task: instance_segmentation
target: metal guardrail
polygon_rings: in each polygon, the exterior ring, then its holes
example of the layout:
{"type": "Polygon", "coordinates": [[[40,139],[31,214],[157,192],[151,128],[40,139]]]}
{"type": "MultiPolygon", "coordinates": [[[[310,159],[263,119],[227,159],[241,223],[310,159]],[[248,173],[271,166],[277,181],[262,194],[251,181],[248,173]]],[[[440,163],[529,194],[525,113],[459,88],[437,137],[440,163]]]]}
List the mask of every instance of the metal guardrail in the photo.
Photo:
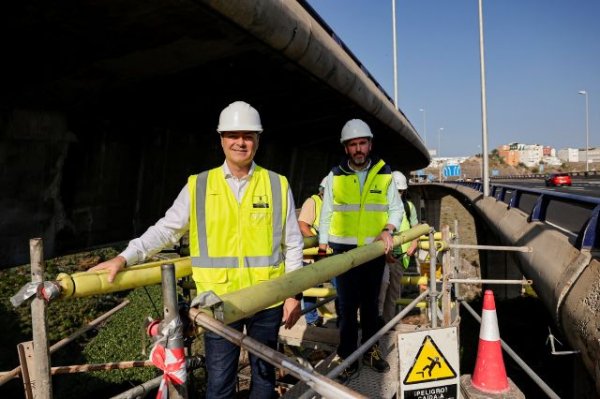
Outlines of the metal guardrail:
{"type": "MultiPolygon", "coordinates": [[[[511,208],[520,209],[529,215],[528,220],[546,223],[576,238],[575,245],[579,250],[586,250],[599,249],[598,234],[600,210],[600,198],[567,193],[555,192],[531,188],[501,184],[490,184],[490,196],[505,203],[511,208]],[[569,210],[569,217],[565,219],[564,214],[565,210],[569,210]]],[[[483,193],[483,182],[452,182],[456,184],[468,186],[483,193]]]]}
{"type": "Polygon", "coordinates": [[[569,176],[574,177],[584,178],[589,177],[596,177],[600,176],[600,171],[578,171],[574,172],[551,172],[545,173],[512,175],[502,176],[490,176],[490,180],[521,179],[536,179],[545,178],[548,174],[557,173],[567,173],[569,176]]]}

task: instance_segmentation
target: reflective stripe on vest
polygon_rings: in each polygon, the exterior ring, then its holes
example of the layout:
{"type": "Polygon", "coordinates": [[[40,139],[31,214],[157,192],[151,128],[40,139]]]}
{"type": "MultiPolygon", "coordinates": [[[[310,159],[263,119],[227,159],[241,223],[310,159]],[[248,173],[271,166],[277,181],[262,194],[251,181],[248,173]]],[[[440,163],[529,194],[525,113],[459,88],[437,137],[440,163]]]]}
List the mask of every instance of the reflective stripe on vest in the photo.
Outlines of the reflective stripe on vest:
{"type": "Polygon", "coordinates": [[[312,229],[313,227],[317,233],[319,229],[320,217],[320,216],[322,205],[323,202],[321,197],[320,196],[315,194],[311,196],[315,203],[315,219],[312,225],[312,229]]]}
{"type": "MultiPolygon", "coordinates": [[[[192,266],[206,268],[238,268],[240,258],[236,257],[213,256],[209,256],[208,247],[205,206],[206,191],[208,180],[208,172],[204,172],[199,174],[196,180],[196,209],[197,231],[199,254],[192,254],[192,266]]],[[[271,187],[271,192],[272,246],[271,254],[268,256],[241,256],[244,267],[263,267],[271,265],[279,265],[283,260],[283,256],[281,251],[282,235],[283,231],[281,183],[278,174],[268,171],[268,176],[271,187]]],[[[256,208],[261,208],[263,204],[258,203],[256,208]]]]}
{"type": "Polygon", "coordinates": [[[361,193],[358,177],[354,174],[348,174],[344,172],[337,172],[334,167],[332,190],[333,197],[332,210],[332,216],[329,231],[329,241],[333,243],[359,246],[370,243],[380,234],[381,230],[387,223],[389,207],[387,196],[388,189],[391,182],[391,173],[386,172],[389,168],[382,170],[385,166],[385,162],[381,159],[369,169],[364,186],[361,193]]]}

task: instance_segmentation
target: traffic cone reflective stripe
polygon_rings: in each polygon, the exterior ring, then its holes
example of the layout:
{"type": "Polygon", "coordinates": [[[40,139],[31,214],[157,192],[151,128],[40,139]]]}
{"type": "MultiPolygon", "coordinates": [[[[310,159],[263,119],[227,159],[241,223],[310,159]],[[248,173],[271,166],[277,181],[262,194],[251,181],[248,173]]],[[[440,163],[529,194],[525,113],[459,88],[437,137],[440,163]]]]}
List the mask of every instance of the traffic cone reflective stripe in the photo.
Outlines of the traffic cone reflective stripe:
{"type": "Polygon", "coordinates": [[[500,337],[494,299],[492,290],[487,290],[484,295],[483,310],[482,310],[480,331],[479,338],[482,340],[494,342],[495,341],[500,341],[500,337]]]}
{"type": "Polygon", "coordinates": [[[477,389],[483,392],[492,393],[500,393],[508,391],[510,387],[506,373],[503,359],[499,332],[495,304],[492,290],[486,290],[484,296],[481,325],[480,329],[479,342],[475,369],[472,376],[472,385],[477,389]]]}

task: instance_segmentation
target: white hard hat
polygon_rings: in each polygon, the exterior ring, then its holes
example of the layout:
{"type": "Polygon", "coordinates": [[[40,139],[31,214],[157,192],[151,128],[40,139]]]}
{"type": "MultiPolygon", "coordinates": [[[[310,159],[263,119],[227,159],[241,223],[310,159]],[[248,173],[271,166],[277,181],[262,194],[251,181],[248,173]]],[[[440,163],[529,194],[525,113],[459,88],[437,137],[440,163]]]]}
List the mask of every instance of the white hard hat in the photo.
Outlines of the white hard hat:
{"type": "Polygon", "coordinates": [[[219,124],[216,130],[220,133],[227,131],[249,131],[261,133],[263,130],[259,114],[257,110],[247,103],[242,101],[237,101],[230,104],[224,109],[222,111],[219,118],[219,124]]]}
{"type": "Polygon", "coordinates": [[[404,190],[408,189],[407,180],[404,174],[398,171],[393,171],[392,173],[392,177],[396,186],[397,190],[404,190]]]}
{"type": "Polygon", "coordinates": [[[322,180],[319,185],[319,190],[324,190],[326,186],[327,178],[327,176],[325,176],[322,180]]]}
{"type": "Polygon", "coordinates": [[[367,137],[372,138],[373,136],[369,127],[365,122],[359,119],[352,119],[347,122],[342,129],[340,142],[343,143],[349,140],[362,137],[367,137]]]}

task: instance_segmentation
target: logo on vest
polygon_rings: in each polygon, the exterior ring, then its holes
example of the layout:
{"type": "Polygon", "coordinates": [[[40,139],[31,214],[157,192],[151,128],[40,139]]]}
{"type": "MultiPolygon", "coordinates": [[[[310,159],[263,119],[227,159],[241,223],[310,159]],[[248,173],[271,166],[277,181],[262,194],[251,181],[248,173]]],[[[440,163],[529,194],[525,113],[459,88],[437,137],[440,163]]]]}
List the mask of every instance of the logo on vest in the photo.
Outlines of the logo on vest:
{"type": "Polygon", "coordinates": [[[252,203],[253,208],[269,208],[268,197],[267,195],[260,195],[256,196],[253,196],[253,205],[252,203]]]}

